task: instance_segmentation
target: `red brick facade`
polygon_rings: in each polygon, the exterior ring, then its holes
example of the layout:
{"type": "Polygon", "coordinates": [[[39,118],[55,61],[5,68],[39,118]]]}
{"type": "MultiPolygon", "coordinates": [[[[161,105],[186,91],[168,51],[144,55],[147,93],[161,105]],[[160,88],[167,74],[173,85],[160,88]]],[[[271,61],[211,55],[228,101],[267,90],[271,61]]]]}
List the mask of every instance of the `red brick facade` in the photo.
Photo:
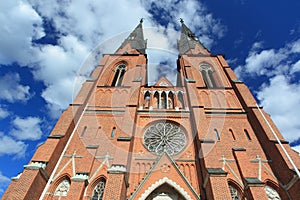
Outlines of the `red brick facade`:
{"type": "Polygon", "coordinates": [[[63,113],[45,143],[39,147],[20,177],[13,180],[3,196],[3,200],[36,199],[103,199],[107,200],[124,199],[225,199],[275,199],[279,196],[283,199],[300,199],[300,181],[293,167],[281,148],[273,133],[278,136],[283,146],[299,169],[300,161],[298,154],[290,148],[268,115],[257,104],[249,89],[239,80],[221,55],[213,55],[196,39],[188,28],[183,23],[181,37],[178,43],[179,49],[177,84],[173,85],[164,77],[152,86],[147,85],[147,58],[141,22],[114,54],[105,54],[90,77],[83,85],[75,100],[63,113]]]}

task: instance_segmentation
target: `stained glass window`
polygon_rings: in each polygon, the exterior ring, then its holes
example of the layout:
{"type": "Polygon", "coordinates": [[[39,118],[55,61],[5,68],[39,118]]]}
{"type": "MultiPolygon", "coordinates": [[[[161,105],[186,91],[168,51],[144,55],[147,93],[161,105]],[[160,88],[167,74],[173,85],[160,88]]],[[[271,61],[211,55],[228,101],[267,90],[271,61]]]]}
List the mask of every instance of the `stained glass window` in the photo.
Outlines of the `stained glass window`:
{"type": "Polygon", "coordinates": [[[268,200],[279,200],[281,199],[279,195],[276,190],[275,190],[269,186],[266,186],[265,189],[265,191],[268,197],[268,200]]]}
{"type": "Polygon", "coordinates": [[[104,192],[106,182],[103,178],[96,186],[93,191],[93,193],[92,200],[102,200],[104,192]]]}
{"type": "Polygon", "coordinates": [[[67,196],[68,191],[70,187],[70,183],[69,180],[65,179],[57,186],[57,187],[55,191],[54,196],[67,196]]]}
{"type": "Polygon", "coordinates": [[[179,153],[186,145],[186,136],[184,132],[180,127],[180,126],[167,122],[160,122],[150,126],[145,132],[143,137],[144,145],[149,151],[157,155],[161,155],[164,151],[168,153],[170,155],[174,155],[179,153]]]}
{"type": "Polygon", "coordinates": [[[240,195],[237,189],[230,185],[229,186],[230,192],[232,200],[240,200],[240,198],[241,200],[240,195]]]}

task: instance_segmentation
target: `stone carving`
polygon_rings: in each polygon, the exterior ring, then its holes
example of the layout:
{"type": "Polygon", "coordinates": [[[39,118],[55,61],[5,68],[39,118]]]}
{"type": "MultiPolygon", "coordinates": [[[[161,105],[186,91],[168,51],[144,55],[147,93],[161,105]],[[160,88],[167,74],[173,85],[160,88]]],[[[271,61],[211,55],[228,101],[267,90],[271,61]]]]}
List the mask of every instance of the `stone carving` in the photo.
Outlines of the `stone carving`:
{"type": "Polygon", "coordinates": [[[175,155],[182,151],[183,149],[186,145],[186,136],[183,130],[178,126],[174,124],[167,122],[160,122],[150,126],[145,132],[143,138],[144,146],[151,152],[157,155],[161,155],[164,151],[170,155],[175,155]]]}

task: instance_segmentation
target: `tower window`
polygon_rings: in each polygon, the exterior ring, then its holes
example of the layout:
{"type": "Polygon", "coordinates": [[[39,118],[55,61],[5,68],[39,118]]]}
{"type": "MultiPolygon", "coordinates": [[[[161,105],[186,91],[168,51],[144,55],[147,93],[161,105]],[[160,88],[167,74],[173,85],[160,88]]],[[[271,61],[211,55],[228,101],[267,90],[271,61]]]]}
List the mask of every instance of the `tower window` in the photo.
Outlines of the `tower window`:
{"type": "Polygon", "coordinates": [[[114,126],[111,133],[111,138],[114,138],[116,129],[114,126]]]}
{"type": "Polygon", "coordinates": [[[54,196],[67,196],[68,191],[70,187],[70,181],[68,179],[64,179],[64,180],[60,182],[60,183],[57,187],[54,193],[54,196]]]}
{"type": "Polygon", "coordinates": [[[220,141],[220,137],[218,132],[215,128],[214,130],[214,134],[216,138],[217,141],[220,141]]]}
{"type": "Polygon", "coordinates": [[[149,108],[150,102],[150,92],[148,91],[146,91],[144,95],[144,108],[149,108]]]}
{"type": "Polygon", "coordinates": [[[100,181],[95,187],[93,191],[93,193],[92,200],[101,200],[103,199],[104,189],[105,191],[106,180],[102,178],[100,181]]]}
{"type": "Polygon", "coordinates": [[[247,130],[245,129],[244,128],[244,132],[248,140],[251,141],[251,138],[247,130]]]}
{"type": "Polygon", "coordinates": [[[229,129],[229,131],[234,141],[235,140],[236,140],[235,136],[232,130],[233,129],[229,129]]]}
{"type": "Polygon", "coordinates": [[[166,100],[167,102],[166,92],[163,91],[161,95],[160,104],[160,108],[165,109],[167,108],[167,105],[166,100]]]}
{"type": "Polygon", "coordinates": [[[85,125],[81,133],[80,137],[84,137],[84,135],[87,129],[87,125],[86,127],[85,125]]]}
{"type": "Polygon", "coordinates": [[[154,108],[159,108],[159,93],[156,91],[154,94],[154,108]]]}
{"type": "Polygon", "coordinates": [[[112,86],[121,86],[123,78],[124,78],[124,75],[126,71],[126,66],[125,64],[121,64],[119,65],[118,65],[115,71],[114,80],[113,78],[112,86]]]}
{"type": "Polygon", "coordinates": [[[200,70],[205,83],[208,88],[212,88],[217,87],[216,81],[213,75],[213,73],[215,73],[211,66],[207,64],[203,64],[200,66],[200,70]]]}
{"type": "Polygon", "coordinates": [[[167,101],[168,105],[167,103],[167,109],[173,109],[174,107],[174,96],[172,92],[169,92],[168,95],[168,101],[167,99],[168,103],[167,101]]]}

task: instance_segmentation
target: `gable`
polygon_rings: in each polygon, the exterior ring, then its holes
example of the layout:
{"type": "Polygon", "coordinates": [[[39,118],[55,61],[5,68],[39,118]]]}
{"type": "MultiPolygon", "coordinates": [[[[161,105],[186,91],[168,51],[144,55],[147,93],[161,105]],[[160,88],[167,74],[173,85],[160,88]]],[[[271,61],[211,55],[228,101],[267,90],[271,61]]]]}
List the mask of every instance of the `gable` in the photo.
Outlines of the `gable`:
{"type": "Polygon", "coordinates": [[[154,86],[167,87],[173,87],[172,83],[165,77],[161,77],[154,85],[154,86]]]}
{"type": "Polygon", "coordinates": [[[156,159],[155,163],[143,180],[136,189],[136,190],[129,199],[136,199],[143,200],[147,198],[150,194],[161,186],[165,184],[169,185],[169,186],[174,188],[179,194],[187,199],[201,199],[196,192],[187,179],[182,173],[179,169],[174,161],[167,153],[164,153],[156,159]]]}

